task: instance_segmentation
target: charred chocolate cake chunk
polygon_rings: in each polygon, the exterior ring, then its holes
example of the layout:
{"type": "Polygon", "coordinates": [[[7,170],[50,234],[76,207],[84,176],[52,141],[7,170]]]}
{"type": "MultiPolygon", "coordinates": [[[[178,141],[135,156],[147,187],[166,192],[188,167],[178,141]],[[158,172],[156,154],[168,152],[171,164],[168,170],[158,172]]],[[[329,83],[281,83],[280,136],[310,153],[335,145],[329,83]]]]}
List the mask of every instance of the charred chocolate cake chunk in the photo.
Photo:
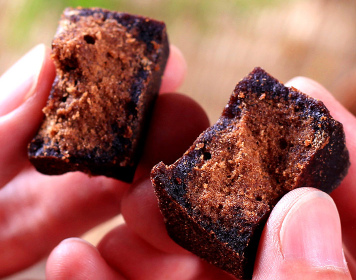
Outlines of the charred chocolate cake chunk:
{"type": "Polygon", "coordinates": [[[345,138],[342,124],[333,119],[322,102],[309,97],[294,88],[287,88],[260,68],[255,68],[248,76],[238,83],[218,122],[201,134],[185,154],[172,165],[167,166],[161,162],[152,169],[151,177],[169,235],[180,245],[211,263],[242,279],[251,279],[255,256],[261,232],[270,212],[281,197],[289,191],[301,187],[314,187],[329,193],[338,186],[346,174],[349,166],[349,156],[345,144],[345,138]]]}
{"type": "Polygon", "coordinates": [[[144,17],[109,11],[98,8],[85,9],[79,8],[75,9],[69,8],[64,11],[59,24],[59,27],[52,44],[52,58],[56,67],[56,77],[46,106],[43,110],[45,118],[37,134],[29,145],[29,158],[38,171],[47,174],[60,174],[70,171],[81,171],[94,175],[104,175],[129,182],[132,180],[141,152],[143,140],[153,106],[160,87],[161,80],[168,56],[169,49],[165,23],[144,17]]]}

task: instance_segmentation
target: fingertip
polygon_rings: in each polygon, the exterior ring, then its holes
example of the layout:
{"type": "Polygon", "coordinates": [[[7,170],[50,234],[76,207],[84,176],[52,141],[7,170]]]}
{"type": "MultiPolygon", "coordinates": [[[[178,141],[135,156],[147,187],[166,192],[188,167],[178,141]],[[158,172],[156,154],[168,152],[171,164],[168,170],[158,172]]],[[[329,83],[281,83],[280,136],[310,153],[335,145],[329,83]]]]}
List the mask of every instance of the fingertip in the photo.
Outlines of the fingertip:
{"type": "Polygon", "coordinates": [[[106,279],[119,280],[123,278],[107,265],[96,248],[88,242],[78,238],[70,238],[61,242],[52,252],[47,260],[46,269],[46,279],[54,280],[65,279],[106,279]]]}
{"type": "Polygon", "coordinates": [[[0,77],[0,86],[1,90],[0,99],[0,117],[4,116],[16,110],[17,108],[26,103],[29,98],[37,93],[37,89],[41,84],[40,77],[44,71],[48,71],[47,60],[49,56],[45,45],[39,44],[30,50],[22,57],[0,77]]]}
{"type": "Polygon", "coordinates": [[[51,87],[56,74],[56,71],[54,63],[52,59],[51,58],[51,49],[44,45],[45,44],[40,44],[41,48],[45,49],[44,50],[44,56],[42,68],[39,74],[38,79],[36,91],[37,94],[43,94],[44,96],[45,97],[41,96],[43,105],[46,103],[49,92],[50,87],[51,87]],[[44,98],[44,103],[43,101],[44,98]]]}
{"type": "Polygon", "coordinates": [[[37,45],[43,52],[43,60],[41,69],[37,77],[36,85],[32,93],[30,91],[25,97],[25,101],[18,109],[13,112],[15,115],[12,117],[17,120],[27,119],[31,118],[31,122],[32,134],[38,129],[38,127],[42,120],[43,116],[42,108],[45,106],[56,74],[55,66],[51,57],[51,51],[48,47],[43,44],[37,45]]]}
{"type": "Polygon", "coordinates": [[[90,258],[95,254],[95,249],[89,244],[82,240],[78,238],[68,238],[59,243],[59,245],[55,247],[49,256],[46,265],[46,279],[66,279],[65,277],[69,277],[67,279],[73,279],[75,273],[72,267],[67,260],[72,260],[80,271],[82,264],[78,263],[80,256],[84,253],[90,258]]]}
{"type": "Polygon", "coordinates": [[[1,85],[4,89],[6,97],[2,102],[1,106],[12,109],[2,111],[3,116],[0,109],[0,129],[2,132],[0,139],[0,145],[7,148],[0,151],[0,186],[4,185],[12,178],[28,163],[26,150],[28,142],[30,141],[38,129],[43,117],[42,109],[46,103],[55,75],[55,69],[53,63],[50,58],[50,50],[42,44],[37,46],[30,51],[2,77],[1,85]],[[17,72],[21,73],[21,81],[16,81],[17,77],[17,72]]]}
{"type": "Polygon", "coordinates": [[[317,82],[309,78],[301,76],[297,76],[288,81],[285,85],[289,87],[293,87],[297,89],[302,92],[303,92],[312,97],[318,99],[322,100],[328,98],[334,98],[331,94],[327,89],[317,82]]]}
{"type": "Polygon", "coordinates": [[[124,224],[114,229],[107,234],[99,244],[98,248],[101,254],[108,264],[123,275],[128,279],[169,279],[192,280],[199,270],[201,261],[195,255],[168,254],[159,250],[147,242],[139,236],[130,228],[124,224]]]}
{"type": "Polygon", "coordinates": [[[162,93],[169,92],[173,92],[177,90],[184,80],[187,68],[187,64],[185,59],[181,51],[174,45],[170,45],[170,53],[162,80],[160,91],[162,93]]]}
{"type": "Polygon", "coordinates": [[[46,104],[51,87],[56,74],[55,66],[50,56],[51,55],[51,51],[48,47],[43,44],[38,44],[35,48],[41,52],[42,57],[41,62],[42,60],[41,68],[36,77],[35,86],[32,92],[28,92],[25,96],[24,102],[18,109],[19,112],[14,111],[14,113],[19,115],[25,113],[29,113],[31,117],[36,118],[38,124],[42,119],[42,109],[46,104]]]}
{"type": "Polygon", "coordinates": [[[340,103],[334,97],[327,89],[317,82],[311,79],[302,76],[298,76],[288,81],[285,85],[289,87],[293,87],[306,94],[314,98],[322,101],[330,112],[333,117],[344,124],[349,124],[356,125],[356,121],[354,116],[340,103]]]}
{"type": "Polygon", "coordinates": [[[14,123],[18,124],[22,118],[27,118],[26,127],[29,127],[28,122],[36,126],[42,118],[42,108],[46,103],[55,75],[55,67],[53,62],[50,57],[50,49],[43,44],[39,44],[32,49],[12,67],[0,78],[0,85],[4,93],[5,97],[0,98],[1,105],[0,116],[0,125],[5,127],[7,123],[14,123]]]}
{"type": "Polygon", "coordinates": [[[307,77],[301,76],[298,76],[294,77],[284,84],[289,87],[292,86],[299,84],[307,83],[311,83],[315,84],[319,86],[320,84],[313,80],[307,77]]]}
{"type": "Polygon", "coordinates": [[[126,194],[122,201],[122,213],[128,226],[139,236],[148,243],[157,249],[163,252],[170,253],[190,254],[190,253],[178,245],[169,237],[165,227],[163,217],[159,210],[157,198],[156,197],[150,179],[146,178],[136,183],[126,194]]]}
{"type": "Polygon", "coordinates": [[[329,266],[342,269],[346,269],[342,251],[341,228],[338,212],[334,202],[329,195],[321,191],[313,191],[303,195],[289,210],[282,223],[279,234],[283,256],[285,261],[293,261],[297,259],[302,259],[314,266],[324,267],[329,266]]]}
{"type": "Polygon", "coordinates": [[[63,240],[54,248],[50,255],[48,259],[51,262],[53,258],[57,260],[67,257],[72,254],[72,251],[76,251],[73,249],[78,249],[78,251],[81,251],[86,252],[90,254],[93,253],[98,252],[98,251],[95,246],[83,239],[76,237],[71,237],[63,240]]]}
{"type": "Polygon", "coordinates": [[[256,260],[254,274],[254,279],[295,279],[328,279],[334,277],[341,277],[337,279],[349,279],[350,275],[343,257],[340,221],[336,207],[330,196],[323,192],[312,188],[301,188],[293,191],[284,196],[277,204],[271,213],[260,240],[260,244],[256,260]]]}

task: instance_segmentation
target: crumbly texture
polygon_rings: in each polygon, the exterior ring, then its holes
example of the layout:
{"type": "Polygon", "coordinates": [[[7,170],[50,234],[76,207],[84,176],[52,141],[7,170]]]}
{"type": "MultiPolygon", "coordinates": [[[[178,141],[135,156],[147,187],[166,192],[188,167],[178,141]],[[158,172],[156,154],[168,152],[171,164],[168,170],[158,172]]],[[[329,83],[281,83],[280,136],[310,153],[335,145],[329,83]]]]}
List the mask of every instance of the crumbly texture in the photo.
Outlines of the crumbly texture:
{"type": "Polygon", "coordinates": [[[168,56],[168,42],[164,23],[143,17],[97,9],[70,9],[65,10],[61,18],[58,30],[52,44],[52,58],[55,64],[57,73],[47,105],[43,110],[45,118],[38,133],[29,145],[29,158],[40,172],[48,174],[59,174],[69,171],[80,170],[93,175],[104,175],[131,182],[138,161],[144,133],[154,102],[159,90],[161,79],[168,56]]]}
{"type": "Polygon", "coordinates": [[[289,191],[299,187],[315,187],[329,193],[337,187],[346,174],[349,166],[349,157],[342,125],[331,117],[323,103],[307,96],[294,88],[287,88],[260,68],[255,68],[248,76],[238,83],[222,115],[217,123],[201,134],[187,152],[172,165],[166,166],[161,162],[152,169],[151,177],[169,235],[180,245],[211,263],[242,279],[251,279],[256,251],[261,232],[270,212],[281,197],[289,191]]]}

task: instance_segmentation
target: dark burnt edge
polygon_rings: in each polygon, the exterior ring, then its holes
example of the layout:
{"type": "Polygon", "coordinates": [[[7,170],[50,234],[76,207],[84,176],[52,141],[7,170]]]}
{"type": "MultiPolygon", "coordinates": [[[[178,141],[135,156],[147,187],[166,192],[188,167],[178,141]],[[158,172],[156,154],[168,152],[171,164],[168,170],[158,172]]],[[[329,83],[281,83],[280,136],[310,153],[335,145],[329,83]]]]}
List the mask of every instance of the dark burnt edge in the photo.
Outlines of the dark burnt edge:
{"type": "Polygon", "coordinates": [[[254,268],[257,253],[260,240],[262,233],[262,232],[267,221],[273,208],[274,207],[270,207],[268,212],[266,212],[264,216],[260,217],[260,221],[256,224],[253,230],[253,234],[250,237],[249,243],[246,248],[245,251],[243,271],[244,275],[243,279],[252,279],[252,276],[254,268]]]}
{"type": "Polygon", "coordinates": [[[204,153],[205,149],[195,149],[196,144],[200,142],[206,143],[212,140],[210,139],[215,136],[216,132],[214,129],[217,127],[217,123],[199,135],[192,145],[185,153],[182,157],[175,161],[171,166],[175,166],[175,169],[172,169],[173,174],[174,178],[180,178],[181,182],[174,181],[175,186],[168,191],[169,195],[172,197],[186,208],[191,209],[189,202],[184,198],[187,192],[185,182],[189,174],[195,165],[201,161],[200,156],[204,153]]]}
{"type": "MultiPolygon", "coordinates": [[[[168,37],[166,32],[164,29],[163,44],[162,42],[163,48],[161,49],[161,53],[158,58],[159,62],[159,71],[154,71],[150,82],[147,87],[147,92],[152,94],[146,94],[147,99],[143,102],[147,105],[143,107],[144,111],[142,111],[142,123],[140,123],[140,129],[138,130],[136,139],[138,140],[134,149],[134,153],[133,157],[134,167],[136,169],[144,150],[144,144],[147,137],[156,99],[157,99],[161,84],[162,77],[167,63],[170,51],[168,37]]],[[[131,180],[133,180],[133,175],[131,180]]]]}
{"type": "Polygon", "coordinates": [[[124,182],[131,183],[135,172],[135,166],[127,166],[123,167],[115,165],[110,164],[94,163],[89,163],[81,164],[79,169],[79,163],[71,162],[67,162],[58,157],[52,156],[37,156],[35,157],[29,157],[30,162],[32,163],[38,172],[48,175],[61,175],[70,172],[80,171],[85,173],[89,175],[98,176],[102,175],[120,180],[124,182]]]}
{"type": "Polygon", "coordinates": [[[139,33],[137,39],[143,41],[147,46],[147,50],[150,52],[154,46],[153,47],[152,41],[155,41],[160,44],[164,41],[162,34],[162,30],[165,29],[165,24],[164,22],[153,19],[139,15],[132,15],[127,13],[121,12],[113,12],[105,9],[99,8],[79,8],[75,9],[71,8],[66,8],[63,14],[66,18],[75,23],[80,20],[80,17],[84,17],[93,16],[97,15],[101,17],[103,21],[110,19],[116,20],[120,24],[121,24],[130,30],[137,27],[139,33]],[[71,11],[78,11],[79,13],[70,15],[71,11]]]}
{"type": "Polygon", "coordinates": [[[342,123],[335,121],[330,126],[329,139],[328,143],[316,153],[302,174],[298,183],[297,182],[298,187],[313,187],[330,194],[335,189],[336,189],[347,174],[350,164],[349,157],[349,153],[345,144],[345,136],[342,123]],[[320,172],[317,167],[323,164],[325,171],[320,172]]]}
{"type": "Polygon", "coordinates": [[[254,260],[256,255],[259,242],[262,231],[269,215],[270,211],[266,212],[257,225],[253,228],[253,232],[247,246],[239,250],[226,246],[226,242],[220,238],[219,233],[207,229],[203,226],[188,212],[186,208],[170,196],[166,188],[167,184],[172,184],[173,178],[166,180],[165,176],[167,166],[161,162],[153,168],[151,175],[151,179],[158,202],[160,210],[163,216],[168,234],[176,243],[185,249],[192,252],[208,262],[228,272],[241,279],[251,279],[254,265],[254,260]],[[238,255],[237,252],[244,252],[244,255],[238,255]],[[204,249],[209,246],[209,253],[204,249]],[[211,258],[212,254],[216,258],[211,258]]]}
{"type": "Polygon", "coordinates": [[[175,168],[168,171],[166,166],[162,161],[154,167],[151,173],[151,178],[158,200],[160,210],[164,216],[167,230],[169,235],[176,243],[207,261],[225,270],[239,278],[246,279],[251,279],[256,255],[259,242],[262,231],[272,208],[268,205],[264,204],[267,209],[263,216],[259,217],[259,222],[254,225],[245,225],[248,229],[243,237],[238,235],[235,228],[228,230],[220,226],[219,221],[215,222],[203,223],[200,219],[196,219],[189,202],[184,199],[186,192],[186,183],[185,178],[179,183],[174,179],[177,177],[182,178],[183,173],[187,176],[192,167],[198,162],[202,151],[193,149],[190,149],[181,160],[177,161],[173,164],[175,168]],[[207,244],[213,247],[214,255],[217,259],[211,259],[211,249],[207,253],[205,249],[207,244]],[[179,166],[187,167],[187,162],[189,171],[181,172],[179,166]],[[177,217],[172,213],[177,213],[174,209],[178,209],[179,213],[179,222],[177,222],[177,217]],[[193,158],[185,157],[191,152],[195,152],[193,158]],[[202,248],[197,248],[197,242],[200,243],[202,248]],[[190,159],[196,162],[192,165],[190,159]],[[170,178],[166,178],[168,172],[170,178]],[[200,238],[196,242],[196,236],[200,238]],[[167,204],[171,205],[168,207],[164,206],[167,204]],[[164,203],[161,198],[165,199],[164,203]],[[240,273],[243,269],[243,274],[240,273]],[[249,244],[246,246],[242,245],[249,244]]]}
{"type": "MultiPolygon", "coordinates": [[[[108,152],[102,149],[95,148],[91,150],[77,150],[75,156],[69,156],[64,160],[60,159],[64,156],[61,152],[57,147],[46,147],[46,154],[43,153],[43,147],[47,141],[50,141],[50,139],[43,138],[38,135],[29,143],[28,148],[28,155],[30,159],[35,157],[42,158],[48,157],[57,158],[62,161],[68,160],[68,164],[72,164],[72,170],[75,166],[84,165],[95,166],[112,164],[112,160],[121,161],[125,159],[125,154],[118,158],[117,155],[122,153],[125,149],[131,149],[131,140],[122,136],[123,132],[119,133],[119,129],[115,122],[112,126],[116,126],[113,129],[113,134],[116,135],[113,141],[112,145],[112,149],[108,152]],[[101,154],[98,158],[97,154],[101,154]]],[[[130,166],[135,165],[131,159],[130,166]]]]}
{"type": "MultiPolygon", "coordinates": [[[[312,159],[310,163],[301,175],[301,180],[297,183],[297,187],[313,186],[330,193],[341,181],[346,175],[349,164],[349,157],[345,142],[345,136],[342,128],[342,124],[332,118],[329,111],[322,102],[312,98],[294,88],[287,88],[277,80],[260,68],[255,68],[252,72],[237,85],[229,101],[217,123],[202,133],[182,157],[172,164],[175,168],[171,170],[170,180],[166,180],[163,176],[158,176],[159,168],[163,172],[167,168],[162,162],[155,166],[151,173],[151,177],[160,206],[161,211],[166,220],[166,225],[168,232],[172,239],[185,248],[199,256],[211,262],[211,258],[202,256],[202,251],[194,247],[195,243],[187,244],[190,240],[186,238],[192,233],[187,229],[191,228],[199,227],[202,235],[206,234],[207,229],[202,226],[193,217],[189,216],[189,209],[191,209],[189,202],[184,199],[186,192],[186,186],[184,182],[193,166],[197,164],[199,158],[202,153],[202,149],[195,150],[196,143],[209,141],[215,134],[228,126],[232,118],[239,118],[241,110],[238,105],[242,104],[243,99],[238,96],[241,91],[247,95],[257,93],[258,97],[266,92],[266,98],[275,99],[283,99],[296,105],[295,110],[307,111],[305,118],[313,117],[314,121],[313,127],[315,131],[322,129],[329,132],[329,141],[323,149],[319,150],[312,159]],[[191,219],[192,221],[181,220],[180,224],[176,226],[174,217],[171,225],[168,218],[174,212],[171,207],[164,207],[165,203],[160,203],[162,198],[166,198],[169,204],[171,199],[177,205],[180,219],[191,219]],[[325,176],[315,171],[321,163],[325,167],[325,162],[328,169],[327,174],[333,170],[330,176],[325,176]],[[169,190],[163,188],[162,192],[166,193],[165,197],[159,194],[158,187],[162,183],[163,186],[170,186],[169,190]],[[182,231],[186,230],[182,238],[177,237],[177,232],[179,235],[182,231]],[[264,85],[261,86],[261,82],[251,81],[250,78],[263,81],[264,85]],[[176,182],[175,177],[183,178],[182,182],[176,182]],[[327,120],[322,120],[320,116],[326,116],[327,120]],[[327,183],[326,187],[321,187],[321,183],[327,183]],[[178,226],[185,223],[186,227],[178,226]]],[[[269,214],[267,212],[256,229],[256,234],[252,235],[246,254],[251,258],[248,260],[254,260],[262,230],[269,214]]],[[[251,278],[254,262],[247,261],[246,266],[247,273],[243,277],[251,278]]],[[[232,273],[228,268],[224,268],[224,262],[222,265],[214,264],[232,273]]],[[[209,240],[203,242],[209,243],[209,240]]],[[[225,243],[220,245],[224,247],[225,243]]],[[[216,246],[215,242],[212,246],[216,246]]]]}
{"type": "Polygon", "coordinates": [[[194,217],[190,216],[184,208],[168,194],[161,181],[159,174],[160,170],[167,168],[162,162],[155,166],[151,175],[151,180],[153,184],[155,193],[158,199],[159,207],[163,215],[165,221],[165,225],[169,236],[179,245],[185,249],[197,255],[204,260],[217,266],[241,279],[250,279],[250,277],[242,274],[238,267],[244,267],[244,263],[236,262],[241,260],[237,254],[218,240],[213,232],[209,232],[194,221],[194,217]],[[203,249],[207,245],[209,248],[209,254],[203,249]],[[212,252],[217,257],[213,259],[211,257],[212,252]],[[195,237],[199,238],[198,244],[195,237]]]}
{"type": "MultiPolygon", "coordinates": [[[[259,67],[255,67],[251,73],[244,78],[236,85],[228,103],[222,113],[222,117],[232,118],[239,117],[241,110],[239,107],[243,103],[244,99],[248,99],[252,95],[256,95],[258,99],[262,94],[266,94],[265,99],[286,101],[300,107],[298,111],[304,111],[307,117],[313,117],[320,122],[321,125],[326,122],[320,121],[320,117],[324,115],[328,118],[332,118],[329,111],[321,101],[315,99],[292,87],[290,89],[269,74],[264,70],[259,67]],[[246,97],[239,97],[239,93],[244,93],[246,97]]],[[[315,127],[316,131],[320,129],[320,127],[315,127]]]]}

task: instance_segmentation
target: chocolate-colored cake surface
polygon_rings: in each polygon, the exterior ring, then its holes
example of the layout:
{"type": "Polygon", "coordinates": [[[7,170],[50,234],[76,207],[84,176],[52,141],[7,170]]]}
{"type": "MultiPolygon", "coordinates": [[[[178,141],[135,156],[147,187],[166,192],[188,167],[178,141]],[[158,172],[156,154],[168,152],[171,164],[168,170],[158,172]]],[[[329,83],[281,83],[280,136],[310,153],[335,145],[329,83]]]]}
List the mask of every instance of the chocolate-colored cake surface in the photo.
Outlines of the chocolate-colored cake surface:
{"type": "Polygon", "coordinates": [[[61,174],[66,172],[79,170],[94,175],[104,175],[129,182],[132,180],[142,147],[145,132],[156,97],[158,93],[169,50],[165,23],[144,17],[109,11],[97,8],[85,9],[79,8],[75,9],[67,8],[62,15],[57,33],[52,44],[52,55],[56,68],[56,77],[46,106],[43,110],[45,118],[37,134],[29,145],[29,158],[38,171],[47,174],[61,174]]]}
{"type": "Polygon", "coordinates": [[[346,147],[342,124],[333,119],[322,102],[309,97],[294,88],[287,88],[260,68],[255,68],[249,75],[237,84],[228,104],[218,122],[201,134],[186,153],[173,164],[169,166],[159,163],[152,170],[151,177],[169,235],[180,245],[211,263],[242,279],[251,279],[255,256],[261,232],[270,212],[281,197],[289,191],[301,187],[314,187],[329,193],[338,186],[346,174],[349,166],[349,156],[346,147]]]}

